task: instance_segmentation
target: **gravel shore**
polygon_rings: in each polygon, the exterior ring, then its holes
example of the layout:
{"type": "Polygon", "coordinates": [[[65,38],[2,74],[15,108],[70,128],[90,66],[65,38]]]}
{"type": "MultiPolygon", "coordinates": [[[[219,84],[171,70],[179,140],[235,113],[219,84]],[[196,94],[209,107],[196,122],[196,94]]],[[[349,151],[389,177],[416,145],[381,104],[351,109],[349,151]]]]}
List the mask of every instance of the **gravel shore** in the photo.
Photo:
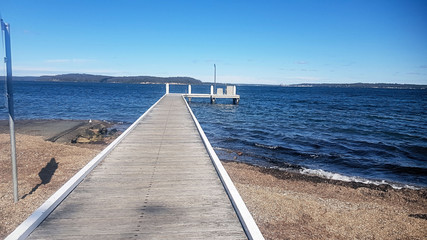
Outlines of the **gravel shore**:
{"type": "MultiPolygon", "coordinates": [[[[427,189],[414,190],[408,189],[397,190],[390,187],[347,183],[325,179],[233,162],[223,162],[223,163],[266,239],[427,239],[427,189]]],[[[13,203],[9,137],[7,125],[0,120],[0,200],[0,238],[4,238],[23,221],[61,186],[107,145],[115,136],[102,139],[106,141],[88,144],[69,142],[77,135],[93,127],[96,122],[51,120],[41,120],[17,123],[17,150],[19,190],[19,203],[13,203]]]]}
{"type": "Polygon", "coordinates": [[[241,163],[231,162],[222,162],[266,239],[427,239],[427,189],[416,190],[408,189],[397,190],[387,186],[364,185],[324,179],[300,174],[253,166],[241,163]]]}

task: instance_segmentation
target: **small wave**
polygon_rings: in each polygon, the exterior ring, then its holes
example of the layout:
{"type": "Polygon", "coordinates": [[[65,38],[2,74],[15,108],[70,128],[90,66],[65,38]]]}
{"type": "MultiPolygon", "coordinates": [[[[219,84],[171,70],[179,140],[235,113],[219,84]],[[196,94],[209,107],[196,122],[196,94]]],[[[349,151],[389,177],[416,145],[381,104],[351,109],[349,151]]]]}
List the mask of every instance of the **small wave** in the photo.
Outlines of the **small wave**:
{"type": "Polygon", "coordinates": [[[420,189],[417,187],[413,186],[404,184],[400,184],[388,182],[384,180],[372,180],[364,178],[353,176],[346,176],[341,174],[325,171],[321,169],[314,169],[302,168],[300,171],[301,174],[316,176],[327,179],[342,181],[347,182],[354,182],[366,184],[383,185],[388,185],[395,189],[400,189],[404,188],[413,189],[420,189]]]}
{"type": "MultiPolygon", "coordinates": [[[[416,186],[382,180],[378,180],[370,179],[365,178],[356,176],[348,176],[337,173],[327,171],[320,169],[313,169],[307,168],[297,164],[288,163],[278,159],[271,158],[264,156],[245,151],[243,152],[231,149],[219,147],[214,147],[215,151],[226,153],[226,155],[220,154],[220,160],[238,161],[245,162],[253,165],[274,168],[284,171],[297,172],[302,174],[320,177],[326,179],[341,181],[346,182],[352,182],[365,184],[382,185],[386,185],[390,186],[395,189],[400,189],[404,188],[413,189],[421,189],[416,186]],[[227,154],[232,154],[233,157],[227,159],[227,154]],[[233,156],[239,156],[237,159],[233,156]]],[[[309,154],[304,154],[311,157],[315,159],[321,157],[321,155],[309,154]]],[[[259,143],[260,147],[268,148],[272,146],[266,146],[259,143]]],[[[356,167],[356,165],[350,165],[352,168],[356,167]]],[[[340,164],[343,164],[342,160],[340,164]]],[[[281,147],[277,147],[276,149],[281,147]]]]}
{"type": "Polygon", "coordinates": [[[214,150],[223,151],[229,153],[233,153],[237,151],[231,149],[218,147],[213,147],[214,150]]]}
{"type": "Polygon", "coordinates": [[[273,150],[276,150],[282,148],[279,146],[272,146],[256,143],[255,144],[256,147],[265,148],[273,150]]]}
{"type": "Polygon", "coordinates": [[[271,167],[276,167],[282,170],[290,170],[297,171],[303,168],[299,165],[294,164],[285,162],[278,159],[272,158],[267,156],[255,154],[255,153],[247,151],[242,151],[225,148],[219,147],[214,147],[214,149],[217,153],[221,160],[226,160],[243,162],[251,164],[258,166],[271,167]]]}

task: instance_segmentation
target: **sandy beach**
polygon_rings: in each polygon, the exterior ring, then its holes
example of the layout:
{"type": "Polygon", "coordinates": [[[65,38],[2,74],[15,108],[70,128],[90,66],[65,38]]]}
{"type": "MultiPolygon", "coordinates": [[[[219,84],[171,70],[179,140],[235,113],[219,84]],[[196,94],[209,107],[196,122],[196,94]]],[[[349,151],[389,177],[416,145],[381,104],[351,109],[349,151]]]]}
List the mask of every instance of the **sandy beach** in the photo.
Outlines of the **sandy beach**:
{"type": "MultiPolygon", "coordinates": [[[[223,163],[255,219],[266,239],[427,239],[427,190],[395,189],[390,187],[349,183],[323,179],[316,177],[253,166],[235,162],[225,162],[223,163]]],[[[50,120],[17,121],[17,138],[19,193],[20,199],[18,203],[13,203],[8,125],[6,121],[0,121],[0,191],[0,238],[4,238],[60,187],[108,144],[117,134],[110,136],[106,133],[104,137],[94,133],[103,132],[103,127],[98,127],[101,122],[50,120]]]]}

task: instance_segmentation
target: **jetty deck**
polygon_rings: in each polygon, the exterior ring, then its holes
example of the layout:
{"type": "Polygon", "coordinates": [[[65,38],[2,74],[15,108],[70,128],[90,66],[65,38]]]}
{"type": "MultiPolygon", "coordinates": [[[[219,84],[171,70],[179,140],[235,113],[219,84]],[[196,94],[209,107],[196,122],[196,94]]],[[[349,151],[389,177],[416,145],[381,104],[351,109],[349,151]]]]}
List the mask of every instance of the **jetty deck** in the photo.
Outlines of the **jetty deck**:
{"type": "Polygon", "coordinates": [[[28,239],[247,239],[247,236],[220,179],[184,100],[180,94],[166,94],[136,126],[107,156],[30,235],[28,239]]]}

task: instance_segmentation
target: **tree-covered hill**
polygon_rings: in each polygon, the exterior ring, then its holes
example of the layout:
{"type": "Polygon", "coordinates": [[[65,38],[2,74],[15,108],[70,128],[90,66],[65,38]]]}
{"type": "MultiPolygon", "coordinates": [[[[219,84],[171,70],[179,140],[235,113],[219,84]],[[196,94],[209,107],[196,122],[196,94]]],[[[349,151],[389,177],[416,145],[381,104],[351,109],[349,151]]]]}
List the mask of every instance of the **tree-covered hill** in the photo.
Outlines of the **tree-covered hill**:
{"type": "Polygon", "coordinates": [[[64,74],[60,75],[54,75],[35,77],[14,77],[14,80],[29,81],[46,81],[69,82],[83,82],[106,83],[121,83],[144,84],[162,84],[166,83],[183,84],[201,84],[201,81],[190,77],[165,77],[143,76],[127,76],[117,77],[100,75],[82,74],[64,74]]]}

